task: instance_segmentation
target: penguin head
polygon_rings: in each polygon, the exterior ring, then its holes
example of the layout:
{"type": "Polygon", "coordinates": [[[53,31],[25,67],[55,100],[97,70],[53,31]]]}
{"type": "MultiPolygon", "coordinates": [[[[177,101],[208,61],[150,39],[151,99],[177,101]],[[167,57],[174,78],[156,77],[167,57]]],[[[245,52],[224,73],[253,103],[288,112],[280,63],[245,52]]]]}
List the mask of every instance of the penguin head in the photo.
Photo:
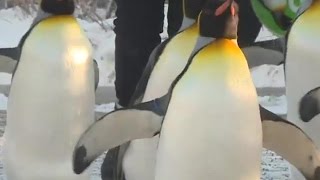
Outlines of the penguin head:
{"type": "Polygon", "coordinates": [[[233,0],[208,0],[204,6],[199,16],[199,20],[200,34],[205,37],[236,39],[237,37],[237,29],[239,18],[238,14],[239,8],[237,3],[233,0]]]}
{"type": "Polygon", "coordinates": [[[197,19],[198,16],[201,11],[202,8],[206,0],[183,0],[183,5],[184,15],[189,18],[193,19],[197,19]]]}
{"type": "Polygon", "coordinates": [[[75,9],[75,5],[74,0],[42,0],[40,5],[42,10],[47,13],[49,13],[55,15],[71,15],[73,14],[75,9]]]}

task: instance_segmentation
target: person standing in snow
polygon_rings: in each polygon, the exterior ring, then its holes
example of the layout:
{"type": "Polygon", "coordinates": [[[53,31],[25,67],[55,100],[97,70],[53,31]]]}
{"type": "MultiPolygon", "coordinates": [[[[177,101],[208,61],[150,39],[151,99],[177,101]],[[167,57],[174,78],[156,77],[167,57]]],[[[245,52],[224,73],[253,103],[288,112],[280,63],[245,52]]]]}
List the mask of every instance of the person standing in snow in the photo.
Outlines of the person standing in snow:
{"type": "MultiPolygon", "coordinates": [[[[117,5],[116,16],[117,17],[114,22],[115,27],[114,31],[116,35],[115,44],[115,70],[116,74],[115,83],[116,94],[118,101],[116,104],[116,108],[128,106],[137,84],[148,61],[150,55],[152,51],[161,41],[160,33],[163,31],[164,9],[165,0],[115,0],[117,5]]],[[[261,24],[256,17],[251,7],[251,4],[249,0],[239,0],[240,12],[239,37],[238,42],[240,46],[246,46],[253,44],[261,28],[261,24]]],[[[183,15],[182,4],[182,0],[168,0],[169,4],[167,18],[168,16],[168,33],[169,37],[173,36],[179,29],[182,22],[183,15]]],[[[102,180],[116,180],[117,159],[118,153],[118,148],[114,148],[109,150],[103,163],[101,169],[101,176],[102,180]]]]}
{"type": "MultiPolygon", "coordinates": [[[[115,27],[114,32],[116,33],[115,46],[115,70],[116,74],[115,85],[118,104],[120,107],[124,107],[128,105],[132,95],[146,65],[149,57],[152,51],[161,41],[160,33],[163,31],[164,7],[164,0],[116,0],[117,5],[116,18],[114,22],[115,27]]],[[[174,35],[179,28],[182,20],[182,5],[181,7],[182,0],[169,0],[170,5],[168,11],[168,20],[169,24],[168,31],[169,36],[174,35]]]]}

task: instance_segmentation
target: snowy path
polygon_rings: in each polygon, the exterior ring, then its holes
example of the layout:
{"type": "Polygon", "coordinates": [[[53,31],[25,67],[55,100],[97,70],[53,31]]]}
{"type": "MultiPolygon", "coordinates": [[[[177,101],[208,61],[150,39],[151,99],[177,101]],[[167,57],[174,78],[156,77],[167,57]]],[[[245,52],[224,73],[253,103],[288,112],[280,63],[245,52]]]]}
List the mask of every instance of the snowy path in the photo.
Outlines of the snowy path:
{"type": "MultiPolygon", "coordinates": [[[[261,166],[262,170],[262,180],[291,180],[287,162],[285,161],[279,156],[270,151],[269,151],[264,150],[262,154],[262,162],[261,166]]],[[[4,132],[4,128],[6,119],[6,112],[4,111],[0,111],[0,165],[0,180],[6,180],[4,175],[3,172],[2,155],[1,154],[2,150],[3,140],[2,136],[4,132]]],[[[90,168],[91,176],[91,180],[101,180],[100,175],[100,168],[104,155],[102,155],[90,168]]],[[[299,179],[293,179],[296,180],[301,180],[299,179]]]]}

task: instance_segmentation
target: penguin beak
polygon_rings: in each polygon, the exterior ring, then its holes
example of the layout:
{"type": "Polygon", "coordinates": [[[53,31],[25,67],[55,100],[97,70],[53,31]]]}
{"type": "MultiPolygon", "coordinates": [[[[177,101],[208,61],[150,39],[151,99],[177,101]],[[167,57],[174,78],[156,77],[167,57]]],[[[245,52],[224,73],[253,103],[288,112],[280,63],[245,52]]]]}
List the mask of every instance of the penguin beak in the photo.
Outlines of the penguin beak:
{"type": "Polygon", "coordinates": [[[235,13],[235,10],[233,6],[234,0],[226,0],[222,5],[217,8],[215,12],[215,16],[218,16],[224,13],[228,8],[229,7],[231,6],[231,13],[234,17],[235,13]]]}
{"type": "Polygon", "coordinates": [[[226,0],[223,4],[218,7],[215,12],[215,16],[219,16],[223,13],[225,12],[229,5],[230,1],[231,0],[226,0]]]}
{"type": "Polygon", "coordinates": [[[231,7],[231,12],[232,16],[235,16],[236,12],[235,8],[233,4],[233,1],[231,7]]]}

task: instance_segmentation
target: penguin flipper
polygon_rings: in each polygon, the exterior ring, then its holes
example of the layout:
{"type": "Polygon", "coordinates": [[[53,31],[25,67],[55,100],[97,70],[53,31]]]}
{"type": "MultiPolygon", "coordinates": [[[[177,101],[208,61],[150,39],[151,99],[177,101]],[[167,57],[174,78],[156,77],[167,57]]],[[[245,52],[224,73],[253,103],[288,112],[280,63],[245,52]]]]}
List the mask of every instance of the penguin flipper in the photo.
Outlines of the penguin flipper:
{"type": "Polygon", "coordinates": [[[137,85],[134,93],[131,99],[130,105],[131,104],[136,104],[142,102],[142,99],[146,89],[148,82],[148,81],[153,70],[153,69],[158,61],[159,57],[165,48],[172,38],[172,37],[167,39],[157,46],[154,49],[151,53],[147,64],[139,81],[137,85]]]}
{"type": "Polygon", "coordinates": [[[143,103],[127,108],[119,109],[103,116],[103,117],[88,128],[80,138],[74,150],[73,163],[74,172],[78,174],[82,173],[91,163],[95,159],[100,155],[107,150],[115,147],[132,140],[144,138],[150,138],[157,134],[160,131],[163,119],[167,108],[168,100],[168,94],[158,99],[143,103]]]}
{"type": "Polygon", "coordinates": [[[5,72],[10,74],[14,74],[16,66],[17,66],[19,58],[20,58],[20,48],[16,47],[14,48],[0,48],[0,72],[5,72]]]}
{"type": "Polygon", "coordinates": [[[93,58],[94,66],[94,80],[95,82],[94,85],[96,91],[99,83],[99,70],[97,61],[94,59],[93,58]]]}
{"type": "Polygon", "coordinates": [[[286,42],[284,37],[280,37],[280,38],[273,39],[271,40],[261,41],[255,42],[251,45],[249,47],[253,46],[257,46],[263,48],[272,50],[277,51],[281,53],[284,53],[285,49],[285,44],[286,42]]]}
{"type": "Polygon", "coordinates": [[[311,121],[313,118],[319,114],[320,114],[320,87],[316,87],[318,88],[313,89],[303,96],[303,97],[300,102],[299,107],[299,111],[300,117],[302,121],[307,122],[311,121]]]}
{"type": "Polygon", "coordinates": [[[271,65],[280,65],[284,60],[284,55],[281,53],[277,51],[256,46],[252,46],[250,47],[242,48],[242,50],[247,60],[248,65],[250,69],[256,67],[266,64],[271,65]]]}
{"type": "Polygon", "coordinates": [[[20,56],[20,49],[19,47],[15,47],[13,48],[0,48],[0,57],[3,56],[9,58],[11,59],[9,60],[17,61],[18,61],[18,60],[20,56]]]}
{"type": "Polygon", "coordinates": [[[314,143],[300,128],[286,120],[282,118],[267,110],[260,106],[260,111],[262,123],[263,133],[263,147],[272,151],[273,151],[288,161],[298,169],[304,176],[307,179],[313,180],[320,175],[320,153],[314,143]]]}

